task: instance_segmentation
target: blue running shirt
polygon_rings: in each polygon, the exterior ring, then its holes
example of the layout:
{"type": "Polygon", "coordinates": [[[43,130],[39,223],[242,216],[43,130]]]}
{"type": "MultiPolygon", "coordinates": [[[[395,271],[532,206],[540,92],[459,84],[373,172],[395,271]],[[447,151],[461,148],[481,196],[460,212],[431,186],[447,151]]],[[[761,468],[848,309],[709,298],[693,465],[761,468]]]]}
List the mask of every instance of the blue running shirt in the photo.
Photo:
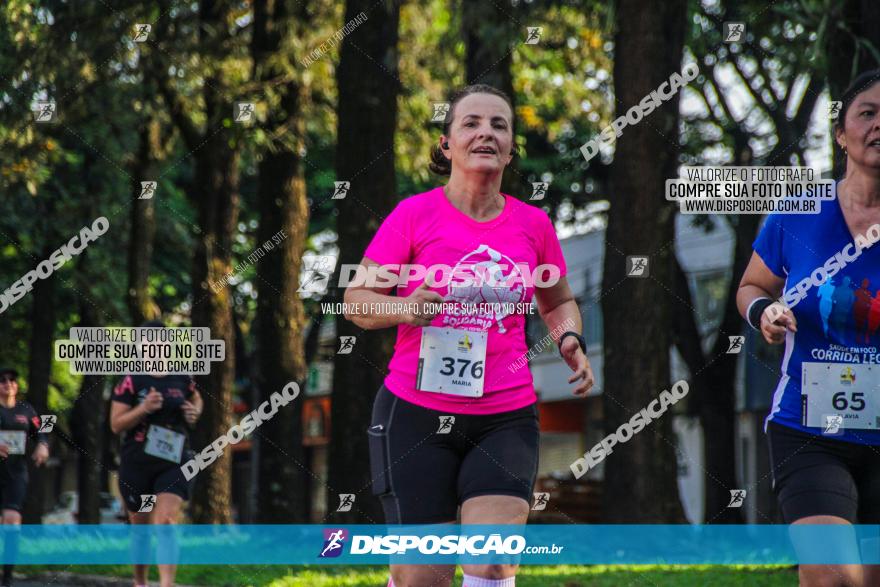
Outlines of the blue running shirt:
{"type": "Polygon", "coordinates": [[[820,214],[773,214],[769,216],[753,245],[755,251],[774,274],[786,280],[783,297],[797,319],[797,333],[787,332],[781,377],[774,393],[771,410],[766,420],[813,434],[831,433],[839,440],[868,445],[880,445],[880,324],[880,245],[871,246],[872,235],[876,241],[876,229],[854,239],[847,226],[839,203],[837,199],[822,201],[820,214]],[[821,413],[823,423],[830,417],[825,414],[843,414],[840,430],[806,425],[807,415],[812,409],[812,424],[821,413]],[[872,428],[846,428],[855,409],[861,409],[859,417],[876,412],[879,417],[862,420],[872,428]],[[802,396],[802,377],[805,362],[811,373],[826,370],[807,384],[809,396],[802,396]],[[813,394],[809,390],[823,389],[823,398],[813,394]]]}

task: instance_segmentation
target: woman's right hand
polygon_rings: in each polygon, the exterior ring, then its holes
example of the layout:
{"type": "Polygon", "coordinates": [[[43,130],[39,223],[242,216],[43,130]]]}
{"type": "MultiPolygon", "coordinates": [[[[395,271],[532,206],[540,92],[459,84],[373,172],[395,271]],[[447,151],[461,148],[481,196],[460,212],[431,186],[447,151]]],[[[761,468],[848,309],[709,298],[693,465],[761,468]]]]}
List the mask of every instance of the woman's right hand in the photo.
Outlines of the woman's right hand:
{"type": "Polygon", "coordinates": [[[788,308],[778,302],[774,302],[763,311],[761,318],[761,332],[766,342],[770,344],[781,344],[785,339],[786,331],[797,332],[797,323],[792,311],[788,308]]]}
{"type": "Polygon", "coordinates": [[[431,290],[426,280],[408,296],[405,299],[407,309],[403,316],[403,322],[410,325],[422,327],[430,325],[439,310],[439,304],[443,304],[443,297],[439,294],[431,290]]]}
{"type": "Polygon", "coordinates": [[[163,395],[153,387],[151,387],[149,392],[145,398],[142,404],[147,413],[150,414],[154,413],[162,408],[163,402],[163,395]]]}

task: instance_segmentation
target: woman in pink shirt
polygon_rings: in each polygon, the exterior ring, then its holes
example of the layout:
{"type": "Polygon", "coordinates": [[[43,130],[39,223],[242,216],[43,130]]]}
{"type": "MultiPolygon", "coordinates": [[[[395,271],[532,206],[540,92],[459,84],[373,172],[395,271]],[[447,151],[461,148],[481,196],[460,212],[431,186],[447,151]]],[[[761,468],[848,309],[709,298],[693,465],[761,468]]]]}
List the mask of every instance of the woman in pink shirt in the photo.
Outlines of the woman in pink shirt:
{"type": "MultiPolygon", "coordinates": [[[[388,374],[377,395],[368,432],[374,493],[381,497],[387,524],[455,523],[459,507],[461,524],[523,524],[527,521],[537,469],[539,427],[534,387],[528,365],[524,314],[534,295],[540,314],[570,369],[574,395],[584,398],[593,384],[593,375],[585,351],[580,313],[566,279],[566,266],[553,225],[546,213],[499,191],[503,173],[515,151],[512,107],[507,95],[489,86],[474,84],[454,94],[439,142],[432,150],[432,172],[450,176],[446,185],[403,199],[385,220],[367,249],[361,264],[366,274],[395,275],[395,282],[369,281],[349,286],[345,293],[346,317],[365,330],[397,326],[397,339],[388,374]],[[388,295],[397,284],[397,296],[388,295]]],[[[450,586],[456,565],[391,565],[390,586],[450,586]]],[[[465,587],[513,587],[517,565],[463,565],[465,587]]]]}

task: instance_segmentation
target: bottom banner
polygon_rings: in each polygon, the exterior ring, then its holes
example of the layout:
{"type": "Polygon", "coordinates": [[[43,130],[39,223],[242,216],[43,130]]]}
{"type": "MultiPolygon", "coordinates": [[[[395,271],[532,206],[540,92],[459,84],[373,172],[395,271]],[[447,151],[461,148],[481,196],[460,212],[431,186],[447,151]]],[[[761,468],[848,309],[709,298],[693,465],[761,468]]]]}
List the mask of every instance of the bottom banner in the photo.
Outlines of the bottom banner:
{"type": "Polygon", "coordinates": [[[880,525],[788,525],[460,525],[416,526],[353,525],[347,526],[307,525],[46,525],[0,526],[2,563],[29,564],[264,564],[368,564],[409,563],[482,564],[515,563],[528,565],[579,564],[880,564],[880,525]]]}

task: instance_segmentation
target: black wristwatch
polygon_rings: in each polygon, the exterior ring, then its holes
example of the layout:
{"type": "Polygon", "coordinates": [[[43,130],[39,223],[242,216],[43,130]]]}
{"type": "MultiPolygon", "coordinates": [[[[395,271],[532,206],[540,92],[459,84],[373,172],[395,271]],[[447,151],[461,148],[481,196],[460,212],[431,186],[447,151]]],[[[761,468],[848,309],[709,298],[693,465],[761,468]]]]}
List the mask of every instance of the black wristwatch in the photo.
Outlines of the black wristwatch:
{"type": "Polygon", "coordinates": [[[586,344],[585,340],[583,336],[575,332],[571,331],[567,331],[561,335],[557,342],[558,347],[561,355],[561,345],[564,339],[569,336],[572,336],[576,338],[582,351],[583,351],[586,356],[586,344]]]}

